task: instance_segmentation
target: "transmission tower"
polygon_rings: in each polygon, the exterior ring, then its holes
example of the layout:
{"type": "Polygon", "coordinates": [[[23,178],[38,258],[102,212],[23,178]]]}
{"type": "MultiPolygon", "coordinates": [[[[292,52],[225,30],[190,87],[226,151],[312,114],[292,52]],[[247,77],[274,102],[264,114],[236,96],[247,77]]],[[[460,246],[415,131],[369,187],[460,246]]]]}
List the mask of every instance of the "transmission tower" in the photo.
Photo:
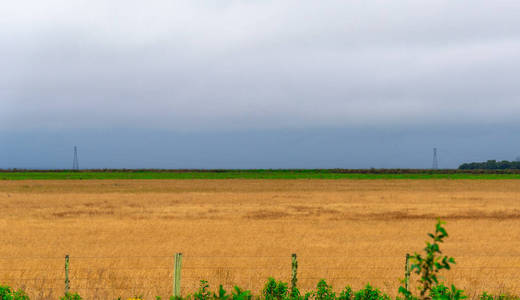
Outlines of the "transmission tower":
{"type": "Polygon", "coordinates": [[[74,146],[74,154],[73,165],[72,169],[77,171],[78,169],[79,171],[79,162],[78,157],[77,148],[78,147],[74,146]]]}
{"type": "Polygon", "coordinates": [[[437,148],[433,148],[433,158],[432,169],[438,169],[438,161],[437,148]]]}

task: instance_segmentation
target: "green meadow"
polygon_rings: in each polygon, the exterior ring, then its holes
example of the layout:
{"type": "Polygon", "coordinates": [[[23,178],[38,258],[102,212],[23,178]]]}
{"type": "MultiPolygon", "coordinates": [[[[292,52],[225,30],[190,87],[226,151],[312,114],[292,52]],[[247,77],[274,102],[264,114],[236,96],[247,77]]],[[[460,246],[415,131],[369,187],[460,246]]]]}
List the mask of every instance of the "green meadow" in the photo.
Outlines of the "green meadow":
{"type": "Polygon", "coordinates": [[[376,179],[520,179],[520,174],[510,173],[495,173],[485,172],[481,173],[471,172],[462,172],[454,170],[442,170],[438,171],[424,170],[397,170],[393,171],[387,170],[382,171],[380,170],[354,170],[350,171],[333,169],[327,170],[316,169],[312,170],[112,170],[108,171],[98,170],[72,171],[8,171],[0,172],[0,180],[72,180],[127,179],[350,179],[355,180],[376,179]]]}

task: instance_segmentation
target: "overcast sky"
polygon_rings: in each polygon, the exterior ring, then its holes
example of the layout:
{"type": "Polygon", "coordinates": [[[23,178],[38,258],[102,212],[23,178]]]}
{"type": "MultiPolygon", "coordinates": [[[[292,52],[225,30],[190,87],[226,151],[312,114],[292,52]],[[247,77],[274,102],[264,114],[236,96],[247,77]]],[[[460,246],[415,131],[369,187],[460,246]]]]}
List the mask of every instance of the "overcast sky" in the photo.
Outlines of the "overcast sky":
{"type": "Polygon", "coordinates": [[[146,137],[156,137],[154,148],[164,148],[165,158],[179,138],[185,143],[185,159],[167,167],[406,167],[428,167],[431,163],[431,148],[441,145],[448,157],[446,167],[454,167],[469,159],[513,159],[520,151],[518,134],[520,127],[520,1],[387,0],[339,1],[269,0],[255,1],[123,1],[19,0],[0,3],[0,135],[4,141],[0,151],[0,167],[68,167],[70,158],[63,155],[41,155],[57,148],[69,150],[75,143],[94,149],[113,143],[128,144],[128,149],[96,154],[88,167],[161,167],[160,162],[148,159],[154,151],[132,148],[146,137]],[[307,143],[324,134],[328,137],[327,145],[293,158],[296,144],[275,142],[282,137],[302,139],[307,143]],[[250,144],[279,146],[277,150],[264,151],[255,146],[233,160],[235,151],[248,136],[256,138],[250,144]],[[223,140],[227,143],[220,148],[229,158],[213,153],[203,160],[195,149],[205,142],[209,147],[223,140]],[[411,153],[422,153],[414,159],[394,145],[400,139],[411,153]],[[127,152],[128,160],[116,162],[122,151],[127,152]],[[125,140],[118,140],[116,132],[125,132],[125,140]],[[330,152],[332,148],[343,149],[334,156],[330,152]],[[462,138],[468,142],[456,145],[462,138]]]}

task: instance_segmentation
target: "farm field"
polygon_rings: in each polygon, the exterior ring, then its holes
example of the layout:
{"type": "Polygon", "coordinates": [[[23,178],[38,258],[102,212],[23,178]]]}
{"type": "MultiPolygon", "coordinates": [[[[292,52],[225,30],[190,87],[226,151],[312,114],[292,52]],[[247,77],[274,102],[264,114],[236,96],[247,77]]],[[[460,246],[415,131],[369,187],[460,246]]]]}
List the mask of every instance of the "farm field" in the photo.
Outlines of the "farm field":
{"type": "Polygon", "coordinates": [[[0,180],[0,234],[2,241],[0,248],[0,283],[26,289],[32,299],[55,299],[64,292],[64,255],[70,254],[71,290],[78,292],[87,299],[104,299],[142,295],[146,297],[170,295],[172,287],[173,254],[183,252],[182,291],[186,293],[194,291],[200,279],[207,279],[214,290],[219,282],[228,287],[236,284],[258,292],[269,275],[289,282],[291,271],[291,252],[298,255],[298,284],[303,290],[312,288],[323,277],[338,290],[348,284],[357,289],[369,283],[394,296],[404,272],[405,254],[423,250],[427,232],[431,232],[438,216],[447,222],[446,227],[450,235],[443,247],[445,254],[455,257],[457,264],[446,276],[446,281],[466,290],[471,297],[484,291],[520,294],[520,182],[516,180],[452,180],[442,179],[420,180],[282,180],[241,180],[148,180],[0,180]]]}
{"type": "Polygon", "coordinates": [[[376,179],[476,179],[485,180],[502,179],[520,179],[520,170],[458,170],[454,169],[440,170],[408,169],[367,169],[363,170],[331,169],[251,169],[249,170],[83,170],[79,171],[61,170],[52,170],[40,171],[36,170],[22,171],[0,170],[0,180],[61,180],[124,179],[207,179],[349,179],[353,180],[376,179]]]}

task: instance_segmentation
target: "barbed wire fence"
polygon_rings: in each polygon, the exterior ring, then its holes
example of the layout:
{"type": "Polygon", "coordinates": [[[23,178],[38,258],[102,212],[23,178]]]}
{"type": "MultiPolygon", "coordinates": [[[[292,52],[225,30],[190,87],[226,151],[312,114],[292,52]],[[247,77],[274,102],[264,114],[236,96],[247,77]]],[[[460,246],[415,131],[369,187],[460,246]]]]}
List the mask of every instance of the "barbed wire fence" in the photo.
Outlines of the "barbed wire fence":
{"type": "MultiPolygon", "coordinates": [[[[369,283],[387,293],[396,294],[398,287],[406,276],[408,261],[407,256],[304,256],[291,255],[279,256],[195,256],[178,254],[168,256],[79,256],[49,257],[0,257],[0,285],[7,285],[19,289],[24,289],[32,299],[59,299],[66,291],[77,292],[86,299],[113,299],[140,296],[150,300],[160,295],[164,300],[173,295],[185,295],[194,293],[199,287],[201,280],[207,280],[212,290],[216,290],[221,283],[226,290],[231,291],[235,285],[259,294],[269,276],[297,286],[303,292],[314,289],[319,280],[324,279],[338,291],[348,285],[358,290],[369,283]]],[[[445,282],[453,283],[458,287],[474,293],[485,291],[500,293],[514,293],[519,291],[520,283],[518,276],[520,269],[520,255],[473,255],[460,257],[453,270],[444,273],[445,282]]],[[[415,288],[417,278],[412,274],[410,280],[410,289],[415,288]]]]}

